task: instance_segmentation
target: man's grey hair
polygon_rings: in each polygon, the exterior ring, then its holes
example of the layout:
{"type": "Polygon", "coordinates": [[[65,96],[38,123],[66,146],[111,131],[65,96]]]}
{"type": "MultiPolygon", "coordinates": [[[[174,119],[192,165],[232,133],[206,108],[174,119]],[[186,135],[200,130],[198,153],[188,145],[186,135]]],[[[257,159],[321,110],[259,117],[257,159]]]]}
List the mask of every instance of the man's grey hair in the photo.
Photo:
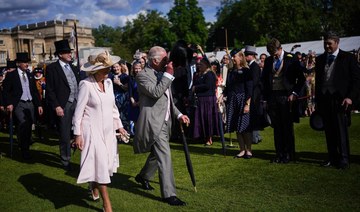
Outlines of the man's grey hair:
{"type": "Polygon", "coordinates": [[[152,47],[149,51],[148,56],[148,63],[151,65],[152,64],[154,59],[157,61],[159,61],[160,58],[162,53],[167,51],[162,47],[158,46],[156,46],[152,47]]]}

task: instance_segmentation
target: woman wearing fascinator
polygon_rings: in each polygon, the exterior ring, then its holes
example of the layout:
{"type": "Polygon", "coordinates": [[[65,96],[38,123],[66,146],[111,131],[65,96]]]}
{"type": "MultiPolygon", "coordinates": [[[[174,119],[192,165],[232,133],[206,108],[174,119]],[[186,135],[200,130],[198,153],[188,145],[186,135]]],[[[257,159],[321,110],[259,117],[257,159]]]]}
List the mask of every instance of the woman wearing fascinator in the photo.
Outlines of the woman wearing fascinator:
{"type": "Polygon", "coordinates": [[[110,199],[107,190],[107,186],[110,182],[110,177],[116,172],[119,165],[119,158],[117,148],[116,130],[118,130],[121,136],[127,137],[128,133],[124,129],[121,121],[119,117],[119,112],[115,104],[112,81],[108,78],[108,74],[112,65],[119,61],[119,57],[110,55],[107,51],[102,50],[98,50],[89,56],[88,61],[80,69],[86,72],[89,77],[81,81],[79,85],[79,90],[77,106],[73,118],[75,141],[76,147],[81,150],[81,155],[80,172],[76,183],[90,183],[90,187],[93,200],[98,200],[100,192],[103,202],[103,210],[107,212],[112,210],[110,199]]]}

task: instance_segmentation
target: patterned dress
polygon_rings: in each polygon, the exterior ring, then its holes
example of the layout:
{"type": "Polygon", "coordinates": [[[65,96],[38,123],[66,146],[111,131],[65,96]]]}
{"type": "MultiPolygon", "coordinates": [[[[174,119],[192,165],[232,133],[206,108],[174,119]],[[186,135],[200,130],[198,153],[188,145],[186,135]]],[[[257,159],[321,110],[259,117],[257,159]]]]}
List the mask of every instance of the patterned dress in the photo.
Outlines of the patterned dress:
{"type": "MultiPolygon", "coordinates": [[[[130,106],[129,91],[125,90],[120,86],[114,83],[113,83],[113,87],[115,98],[116,105],[119,109],[120,117],[121,120],[125,130],[129,131],[130,130],[129,111],[130,106]]],[[[120,82],[124,85],[128,85],[130,76],[125,73],[121,73],[123,74],[118,75],[120,82]]],[[[115,75],[112,74],[108,77],[113,81],[115,76],[115,75]]]]}
{"type": "Polygon", "coordinates": [[[227,115],[226,132],[230,133],[235,131],[239,133],[246,132],[251,132],[250,125],[250,113],[243,113],[245,105],[247,99],[251,97],[253,88],[252,77],[249,68],[242,68],[240,69],[235,69],[228,73],[228,77],[226,85],[225,94],[227,98],[227,105],[226,109],[227,115]]]}

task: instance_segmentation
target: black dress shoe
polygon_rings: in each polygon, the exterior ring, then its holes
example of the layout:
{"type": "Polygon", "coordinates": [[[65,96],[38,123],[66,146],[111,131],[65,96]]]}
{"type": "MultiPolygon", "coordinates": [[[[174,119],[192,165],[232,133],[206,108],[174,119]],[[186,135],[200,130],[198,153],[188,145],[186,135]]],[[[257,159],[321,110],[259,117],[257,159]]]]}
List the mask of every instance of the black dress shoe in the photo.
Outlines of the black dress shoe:
{"type": "Polygon", "coordinates": [[[165,198],[164,201],[165,202],[172,206],[186,206],[186,203],[181,200],[175,196],[170,196],[172,197],[165,198]]]}
{"type": "Polygon", "coordinates": [[[150,185],[149,181],[141,177],[139,173],[135,178],[136,182],[140,183],[141,184],[143,189],[146,190],[154,190],[154,188],[150,185]]]}
{"type": "Polygon", "coordinates": [[[272,158],[271,163],[282,163],[282,160],[278,157],[277,157],[273,159],[272,158]]]}
{"type": "Polygon", "coordinates": [[[64,166],[65,171],[68,171],[69,172],[73,170],[72,165],[69,163],[68,165],[64,166]]]}
{"type": "Polygon", "coordinates": [[[331,167],[335,165],[329,161],[325,161],[321,163],[320,162],[320,166],[325,167],[331,167]]]}

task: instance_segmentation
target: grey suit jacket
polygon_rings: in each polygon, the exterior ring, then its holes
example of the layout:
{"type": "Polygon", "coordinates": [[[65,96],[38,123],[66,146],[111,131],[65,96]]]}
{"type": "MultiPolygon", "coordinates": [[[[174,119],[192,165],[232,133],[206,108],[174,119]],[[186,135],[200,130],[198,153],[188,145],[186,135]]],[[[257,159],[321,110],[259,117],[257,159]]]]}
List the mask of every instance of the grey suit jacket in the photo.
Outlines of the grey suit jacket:
{"type": "Polygon", "coordinates": [[[157,78],[155,74],[155,70],[149,67],[145,67],[145,69],[136,75],[136,80],[138,84],[139,101],[140,107],[140,112],[138,120],[136,124],[136,131],[134,139],[134,153],[140,153],[149,152],[152,146],[158,138],[163,125],[165,122],[165,117],[167,109],[168,102],[168,98],[170,98],[170,112],[171,112],[169,120],[170,126],[171,128],[171,119],[176,117],[181,113],[176,107],[173,102],[171,93],[171,89],[169,89],[170,95],[169,97],[165,95],[166,90],[171,87],[172,80],[166,77],[164,75],[158,84],[157,82],[157,78]]]}

